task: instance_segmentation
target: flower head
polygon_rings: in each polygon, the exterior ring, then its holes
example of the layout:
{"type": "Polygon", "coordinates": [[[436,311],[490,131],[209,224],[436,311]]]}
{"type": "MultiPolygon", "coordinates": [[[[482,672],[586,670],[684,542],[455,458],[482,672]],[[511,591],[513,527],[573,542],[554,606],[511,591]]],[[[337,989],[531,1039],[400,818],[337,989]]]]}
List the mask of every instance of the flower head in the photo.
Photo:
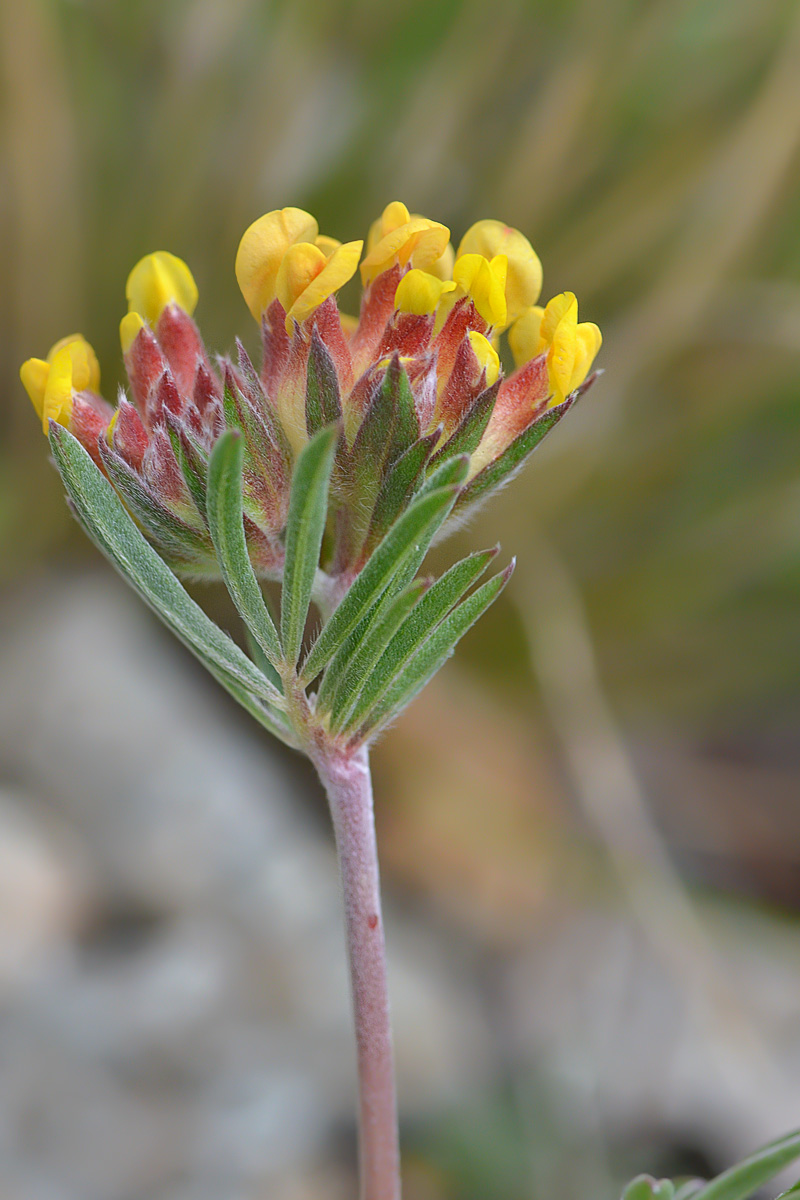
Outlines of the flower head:
{"type": "Polygon", "coordinates": [[[29,359],[21,369],[22,380],[46,431],[51,420],[67,426],[81,441],[125,501],[126,506],[173,567],[187,574],[219,574],[205,505],[209,457],[225,429],[239,429],[245,446],[243,489],[245,532],[253,567],[261,576],[281,578],[292,468],[307,441],[325,425],[338,424],[339,436],[321,568],[333,578],[354,578],[391,524],[433,471],[453,457],[469,456],[468,480],[456,508],[478,500],[515,468],[583,386],[601,340],[597,326],[577,321],[577,301],[566,292],[539,308],[541,262],[523,234],[497,221],[479,221],[466,232],[454,254],[447,226],[389,203],[369,231],[360,270],[364,287],[358,320],[340,315],[335,295],[357,272],[364,243],[321,236],[315,218],[299,208],[278,209],[253,221],[241,239],[235,262],[236,279],[262,336],[262,363],[256,369],[241,344],[234,360],[210,360],[193,317],[199,294],[188,265],[166,250],[147,255],[132,269],[125,288],[129,311],[121,318],[120,339],[130,387],[113,410],[101,397],[98,362],[86,340],[77,334],[56,344],[45,359],[29,359]],[[518,369],[504,378],[498,339],[505,329],[518,369]]]}

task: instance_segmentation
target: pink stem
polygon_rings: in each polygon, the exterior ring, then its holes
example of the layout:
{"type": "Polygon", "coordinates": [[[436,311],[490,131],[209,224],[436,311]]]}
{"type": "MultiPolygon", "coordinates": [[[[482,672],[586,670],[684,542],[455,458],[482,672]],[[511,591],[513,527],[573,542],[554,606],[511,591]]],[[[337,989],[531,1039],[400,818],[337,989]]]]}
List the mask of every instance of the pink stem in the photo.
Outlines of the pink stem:
{"type": "Polygon", "coordinates": [[[371,780],[367,751],[365,747],[350,755],[327,747],[313,758],[327,792],[333,820],[343,888],[357,1049],[360,1102],[359,1145],[361,1200],[400,1200],[399,1144],[393,1058],[386,973],[385,944],[381,908],[371,780]]]}

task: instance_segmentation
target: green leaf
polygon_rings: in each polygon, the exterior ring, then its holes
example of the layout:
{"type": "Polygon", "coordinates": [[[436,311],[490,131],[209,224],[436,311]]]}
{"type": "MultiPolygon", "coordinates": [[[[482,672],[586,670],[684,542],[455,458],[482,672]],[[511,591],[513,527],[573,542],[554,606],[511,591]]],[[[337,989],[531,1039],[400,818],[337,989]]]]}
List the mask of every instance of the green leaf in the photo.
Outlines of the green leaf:
{"type": "Polygon", "coordinates": [[[253,569],[248,552],[244,528],[242,502],[242,474],[244,447],[242,436],[238,432],[230,431],[219,437],[210,457],[207,484],[207,512],[212,540],[225,583],[240,615],[270,663],[277,668],[283,660],[279,637],[253,569]]]}
{"type": "Polygon", "coordinates": [[[622,1193],[621,1200],[675,1200],[675,1191],[674,1184],[668,1179],[657,1180],[647,1175],[640,1175],[630,1182],[622,1193]]]}
{"type": "Polygon", "coordinates": [[[395,523],[368,560],[325,625],[311,648],[302,673],[305,682],[309,683],[330,660],[356,625],[371,607],[396,580],[400,581],[395,590],[400,590],[416,572],[435,533],[451,511],[458,493],[458,486],[450,485],[418,496],[395,523]]]}
{"type": "Polygon", "coordinates": [[[471,454],[478,446],[494,409],[500,385],[500,379],[495,384],[481,392],[463,416],[461,421],[447,441],[441,446],[432,459],[432,465],[436,465],[454,455],[471,454]]]}
{"type": "Polygon", "coordinates": [[[396,519],[401,511],[407,504],[417,487],[439,436],[439,430],[413,443],[396,461],[389,469],[380,488],[374,507],[368,538],[368,545],[376,544],[396,519]]]}
{"type": "Polygon", "coordinates": [[[331,728],[339,729],[343,718],[356,702],[363,680],[368,678],[394,634],[428,586],[426,580],[415,580],[396,596],[390,597],[386,603],[379,603],[376,612],[367,619],[365,629],[357,628],[360,635],[356,645],[351,648],[347,642],[333,659],[324,677],[319,697],[323,707],[331,710],[331,728]],[[328,694],[333,697],[328,704],[328,694]]]}
{"type": "Polygon", "coordinates": [[[775,1200],[796,1200],[800,1195],[800,1181],[789,1189],[778,1196],[775,1200]]]}
{"type": "Polygon", "coordinates": [[[315,577],[318,568],[320,551],[327,513],[329,483],[339,429],[334,426],[322,430],[305,446],[298,459],[293,475],[286,531],[286,551],[281,610],[281,638],[287,663],[295,664],[299,656],[315,577]]]}
{"type": "Polygon", "coordinates": [[[420,489],[418,497],[445,486],[456,485],[460,487],[465,482],[469,469],[470,460],[468,455],[459,455],[447,459],[432,471],[420,489]]]}
{"type": "Polygon", "coordinates": [[[754,1154],[712,1180],[696,1193],[695,1200],[746,1200],[785,1167],[800,1157],[800,1129],[767,1145],[754,1154]]]}
{"type": "Polygon", "coordinates": [[[517,470],[550,431],[561,419],[572,406],[577,398],[577,392],[558,405],[547,410],[512,441],[503,453],[480,471],[463,490],[457,505],[457,511],[462,511],[483,498],[517,470]]]}
{"type": "Polygon", "coordinates": [[[677,1186],[675,1196],[675,1200],[693,1200],[705,1184],[704,1180],[693,1178],[684,1181],[677,1186]]]}
{"type": "Polygon", "coordinates": [[[371,673],[364,676],[365,681],[352,712],[344,714],[340,725],[356,729],[381,699],[391,684],[432,631],[461,599],[469,588],[484,572],[500,548],[496,547],[490,550],[475,553],[455,564],[424,594],[394,635],[371,673]]]}
{"type": "Polygon", "coordinates": [[[315,324],[312,331],[307,370],[306,407],[306,425],[309,438],[313,437],[319,430],[340,420],[342,415],[341,400],[337,371],[332,358],[317,329],[315,324]]]}
{"type": "Polygon", "coordinates": [[[392,461],[405,452],[420,437],[420,429],[413,392],[407,373],[401,362],[399,353],[395,352],[389,361],[382,387],[389,397],[392,411],[394,415],[394,427],[388,460],[392,461]]]}
{"type": "Polygon", "coordinates": [[[360,731],[360,740],[367,736],[373,737],[394,720],[397,716],[425,686],[452,654],[457,644],[463,636],[497,598],[513,572],[515,560],[505,570],[482,585],[456,607],[433,631],[391,684],[381,700],[368,715],[360,731]]]}
{"type": "Polygon", "coordinates": [[[63,427],[50,422],[50,443],[54,459],[80,522],[97,546],[144,600],[232,695],[262,724],[290,745],[298,744],[292,732],[270,705],[281,706],[284,700],[241,650],[214,624],[191,598],[167,566],[137,528],[110,484],[75,437],[63,427]]]}

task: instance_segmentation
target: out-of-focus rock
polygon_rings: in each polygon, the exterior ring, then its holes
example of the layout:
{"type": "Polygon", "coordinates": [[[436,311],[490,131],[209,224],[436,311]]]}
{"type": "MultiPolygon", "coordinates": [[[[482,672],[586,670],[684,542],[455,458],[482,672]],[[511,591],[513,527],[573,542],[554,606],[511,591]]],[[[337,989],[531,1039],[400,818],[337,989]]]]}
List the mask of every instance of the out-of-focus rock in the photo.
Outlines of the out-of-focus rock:
{"type": "MultiPolygon", "coordinates": [[[[14,975],[13,1000],[0,1013],[0,1156],[21,1200],[228,1200],[293,1193],[326,1158],[337,1131],[353,1127],[354,1058],[339,890],[331,836],[322,805],[308,802],[316,782],[303,762],[259,733],[121,584],[106,573],[64,581],[5,603],[0,644],[0,775],[15,779],[31,806],[0,797],[0,864],[9,863],[0,885],[0,987],[14,975]],[[48,823],[59,829],[75,854],[63,855],[48,823]],[[24,965],[37,952],[36,972],[24,965]]],[[[458,959],[435,933],[390,911],[387,920],[402,1102],[411,1114],[437,1107],[480,1085],[489,1067],[488,1032],[458,959]]]]}

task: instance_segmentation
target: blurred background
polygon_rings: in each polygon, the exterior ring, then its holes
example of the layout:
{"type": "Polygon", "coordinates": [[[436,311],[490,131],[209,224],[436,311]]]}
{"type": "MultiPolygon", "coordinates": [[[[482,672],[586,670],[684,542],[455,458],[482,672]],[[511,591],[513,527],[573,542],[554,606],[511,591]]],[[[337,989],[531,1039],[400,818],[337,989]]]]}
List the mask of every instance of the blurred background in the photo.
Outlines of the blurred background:
{"type": "MultiPolygon", "coordinates": [[[[224,351],[250,323],[232,268],[240,232],[263,211],[288,204],[311,209],[325,234],[358,238],[390,199],[449,224],[456,241],[475,219],[497,216],[528,234],[544,262],[545,298],[568,287],[604,332],[601,379],[516,482],[435,554],[436,566],[497,538],[520,565],[507,594],[374,754],[409,1200],[615,1200],[622,1179],[639,1171],[707,1173],[800,1122],[800,11],[796,0],[408,0],[402,5],[365,0],[0,0],[0,372],[0,1196],[6,1200],[349,1200],[354,1195],[353,1056],[336,879],[324,801],[305,764],[260,735],[115,578],[75,527],[17,372],[21,361],[80,329],[97,349],[109,399],[122,379],[117,330],[128,270],[141,254],[164,247],[187,259],[200,285],[199,321],[209,346],[224,351]]],[[[235,636],[238,626],[219,589],[195,593],[235,636]]]]}

